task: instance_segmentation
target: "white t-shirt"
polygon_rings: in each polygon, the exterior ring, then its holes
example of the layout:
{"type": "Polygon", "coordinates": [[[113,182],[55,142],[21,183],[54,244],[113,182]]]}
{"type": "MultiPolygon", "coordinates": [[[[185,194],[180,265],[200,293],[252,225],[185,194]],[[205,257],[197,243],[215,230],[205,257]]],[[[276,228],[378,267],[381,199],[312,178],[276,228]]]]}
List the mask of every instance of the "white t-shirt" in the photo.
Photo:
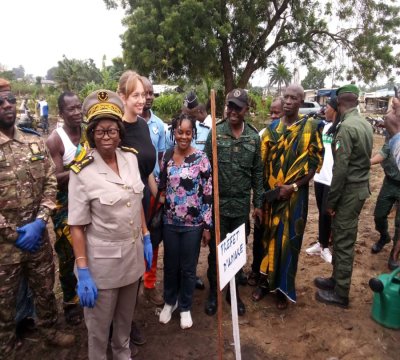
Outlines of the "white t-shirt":
{"type": "Polygon", "coordinates": [[[332,177],[333,157],[331,145],[332,145],[332,135],[326,135],[327,132],[332,125],[332,123],[326,123],[323,130],[323,143],[325,151],[323,162],[323,165],[319,173],[316,173],[314,177],[314,181],[329,186],[331,185],[332,177]]]}

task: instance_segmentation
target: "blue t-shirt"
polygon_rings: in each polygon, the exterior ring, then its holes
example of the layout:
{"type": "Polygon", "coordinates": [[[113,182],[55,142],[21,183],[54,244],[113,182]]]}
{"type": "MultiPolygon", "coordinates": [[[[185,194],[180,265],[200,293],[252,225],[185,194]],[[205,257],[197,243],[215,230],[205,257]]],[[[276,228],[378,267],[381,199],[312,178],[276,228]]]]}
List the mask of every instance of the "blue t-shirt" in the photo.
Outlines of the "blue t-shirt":
{"type": "Polygon", "coordinates": [[[158,153],[164,153],[166,149],[166,137],[165,133],[164,124],[162,120],[158,117],[150,110],[150,114],[151,114],[150,118],[147,122],[149,129],[151,140],[154,147],[156,151],[156,155],[157,161],[153,172],[154,176],[158,177],[160,172],[159,164],[158,159],[158,153]]]}

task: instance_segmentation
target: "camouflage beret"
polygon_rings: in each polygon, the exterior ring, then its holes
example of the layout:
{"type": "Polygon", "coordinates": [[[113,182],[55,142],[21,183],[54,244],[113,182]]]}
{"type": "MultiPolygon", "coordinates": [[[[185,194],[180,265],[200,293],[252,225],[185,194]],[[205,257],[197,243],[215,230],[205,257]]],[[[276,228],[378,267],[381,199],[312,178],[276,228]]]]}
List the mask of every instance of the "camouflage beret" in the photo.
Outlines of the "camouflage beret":
{"type": "Polygon", "coordinates": [[[227,96],[227,103],[231,103],[230,102],[235,104],[241,108],[248,106],[248,97],[247,92],[243,89],[238,88],[231,91],[227,96]]]}
{"type": "Polygon", "coordinates": [[[10,82],[8,80],[1,78],[0,79],[0,92],[7,91],[11,91],[11,89],[10,82]]]}
{"type": "Polygon", "coordinates": [[[337,89],[336,94],[338,96],[345,93],[351,93],[357,95],[355,96],[359,96],[360,92],[359,88],[356,85],[352,84],[347,84],[349,85],[345,85],[337,89]]]}
{"type": "Polygon", "coordinates": [[[123,115],[124,111],[124,106],[118,94],[109,90],[101,89],[93,92],[87,96],[83,103],[83,112],[88,122],[95,119],[102,118],[110,118],[118,120],[122,120],[123,115]]]}

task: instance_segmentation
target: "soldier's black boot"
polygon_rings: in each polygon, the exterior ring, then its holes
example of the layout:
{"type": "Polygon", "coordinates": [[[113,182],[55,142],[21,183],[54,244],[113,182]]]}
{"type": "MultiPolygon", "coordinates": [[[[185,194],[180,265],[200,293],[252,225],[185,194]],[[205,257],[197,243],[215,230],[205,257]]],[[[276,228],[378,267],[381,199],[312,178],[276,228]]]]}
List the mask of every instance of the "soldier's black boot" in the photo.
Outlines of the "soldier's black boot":
{"type": "MultiPolygon", "coordinates": [[[[240,296],[238,286],[236,283],[236,288],[237,306],[238,314],[239,316],[243,316],[245,314],[246,310],[245,305],[241,299],[240,296]]],[[[227,286],[226,295],[226,300],[231,306],[231,304],[230,285],[227,286]]]]}
{"type": "Polygon", "coordinates": [[[382,233],[381,234],[380,239],[373,245],[371,249],[371,253],[376,254],[380,252],[386,244],[390,242],[390,235],[386,232],[382,233]]]}
{"type": "Polygon", "coordinates": [[[205,313],[210,316],[212,316],[216,313],[217,309],[217,295],[216,288],[211,289],[210,287],[210,291],[205,305],[205,313]]]}
{"type": "Polygon", "coordinates": [[[393,271],[394,270],[400,266],[398,259],[394,259],[393,256],[393,247],[392,249],[389,256],[388,262],[388,266],[389,270],[393,271]]]}

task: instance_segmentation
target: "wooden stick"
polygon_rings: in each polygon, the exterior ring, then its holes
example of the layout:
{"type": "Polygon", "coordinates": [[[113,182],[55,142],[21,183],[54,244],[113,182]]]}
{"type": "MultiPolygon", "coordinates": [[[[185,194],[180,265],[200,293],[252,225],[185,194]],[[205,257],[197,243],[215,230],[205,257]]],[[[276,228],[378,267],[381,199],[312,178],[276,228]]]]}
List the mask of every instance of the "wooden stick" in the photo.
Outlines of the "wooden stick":
{"type": "Polygon", "coordinates": [[[215,244],[217,281],[217,309],[218,331],[218,359],[222,360],[223,356],[223,345],[222,322],[222,294],[220,290],[219,281],[218,258],[218,246],[220,242],[220,225],[219,221],[220,217],[219,208],[218,165],[216,134],[216,114],[215,91],[213,88],[211,91],[211,105],[212,127],[212,153],[213,175],[213,187],[214,209],[214,217],[215,239],[215,244]]]}

